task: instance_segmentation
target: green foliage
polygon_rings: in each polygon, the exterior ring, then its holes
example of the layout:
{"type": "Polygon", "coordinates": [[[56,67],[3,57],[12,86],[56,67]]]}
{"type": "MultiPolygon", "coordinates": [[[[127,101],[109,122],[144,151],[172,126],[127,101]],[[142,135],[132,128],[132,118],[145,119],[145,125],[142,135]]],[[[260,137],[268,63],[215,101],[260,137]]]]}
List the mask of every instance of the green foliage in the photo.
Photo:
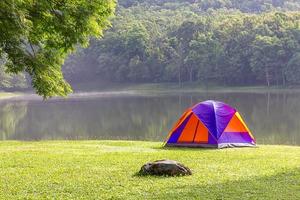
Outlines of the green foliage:
{"type": "Polygon", "coordinates": [[[69,0],[54,1],[44,0],[35,1],[29,0],[17,0],[15,1],[5,0],[0,2],[0,50],[0,55],[7,57],[6,67],[9,72],[16,73],[25,71],[31,76],[32,84],[38,94],[46,98],[57,95],[64,96],[71,92],[71,88],[68,83],[64,80],[61,70],[61,66],[66,56],[75,49],[76,45],[80,44],[87,47],[90,36],[102,37],[102,30],[110,25],[108,19],[114,11],[115,4],[113,0],[98,0],[94,1],[82,0],[75,1],[69,0]]]}
{"type": "Polygon", "coordinates": [[[286,77],[287,77],[287,81],[292,83],[295,84],[300,84],[300,53],[296,53],[288,63],[287,67],[285,71],[286,77]]]}
{"type": "Polygon", "coordinates": [[[199,1],[181,0],[120,0],[116,18],[113,21],[113,27],[105,33],[102,41],[92,38],[90,48],[86,49],[79,48],[79,44],[86,46],[90,36],[102,36],[102,30],[109,26],[108,18],[114,10],[114,0],[96,1],[91,3],[86,0],[76,1],[65,0],[59,2],[43,1],[5,1],[0,3],[1,13],[0,27],[7,27],[0,32],[1,55],[8,58],[6,65],[8,71],[14,73],[25,71],[31,76],[32,84],[38,93],[45,97],[57,95],[67,95],[71,90],[70,86],[65,81],[63,75],[73,83],[85,80],[97,82],[101,81],[150,83],[165,82],[198,82],[202,84],[235,85],[254,85],[258,84],[275,85],[286,85],[299,84],[294,79],[291,70],[296,68],[288,65],[294,55],[299,52],[300,34],[299,22],[300,14],[291,11],[300,11],[300,3],[293,0],[249,0],[245,1],[235,0],[203,0],[199,1]],[[64,73],[61,72],[61,66],[66,56],[77,47],[80,53],[71,55],[64,66],[64,73]]]}
{"type": "Polygon", "coordinates": [[[199,1],[191,0],[119,0],[119,4],[125,8],[142,5],[143,6],[154,7],[157,9],[164,9],[177,8],[180,6],[190,7],[192,9],[198,12],[204,12],[208,11],[212,9],[216,10],[218,9],[239,10],[243,12],[249,12],[254,13],[252,12],[258,13],[268,11],[275,9],[284,10],[299,10],[300,6],[299,1],[295,0],[197,0],[199,1]]]}
{"type": "Polygon", "coordinates": [[[20,89],[27,88],[28,86],[28,82],[26,77],[24,73],[21,73],[17,75],[16,74],[8,73],[7,73],[4,65],[5,61],[5,59],[0,59],[0,90],[16,89],[20,89]]]}
{"type": "MultiPolygon", "coordinates": [[[[289,78],[292,74],[286,73],[287,65],[295,53],[300,50],[300,14],[296,12],[272,12],[257,14],[250,14],[233,11],[211,11],[208,15],[198,14],[187,9],[183,11],[179,8],[173,10],[154,10],[146,11],[140,6],[126,9],[130,13],[125,13],[125,8],[121,8],[114,22],[114,27],[106,33],[104,39],[100,41],[93,41],[91,48],[84,50],[82,56],[78,58],[80,64],[80,59],[94,61],[88,71],[96,71],[98,75],[90,74],[91,77],[117,82],[180,82],[200,82],[205,85],[209,83],[227,85],[248,85],[265,84],[269,86],[274,85],[284,85],[297,83],[289,78]]],[[[80,66],[74,66],[75,70],[80,66]]]]}

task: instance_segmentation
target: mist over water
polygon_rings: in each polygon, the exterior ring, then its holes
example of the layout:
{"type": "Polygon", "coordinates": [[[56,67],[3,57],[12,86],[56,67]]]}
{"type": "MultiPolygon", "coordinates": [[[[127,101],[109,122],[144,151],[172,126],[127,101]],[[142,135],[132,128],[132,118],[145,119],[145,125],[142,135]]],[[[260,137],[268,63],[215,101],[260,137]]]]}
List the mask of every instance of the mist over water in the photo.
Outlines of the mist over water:
{"type": "Polygon", "coordinates": [[[209,92],[197,93],[136,94],[131,92],[114,93],[98,93],[76,94],[67,99],[55,99],[44,101],[34,96],[17,98],[13,100],[5,101],[0,101],[0,138],[3,140],[34,140],[79,139],[117,139],[140,140],[163,141],[174,124],[179,118],[185,109],[201,101],[210,99],[222,101],[229,104],[238,110],[253,133],[257,140],[257,144],[277,144],[300,145],[300,93],[296,92],[282,91],[268,93],[209,92]]]}

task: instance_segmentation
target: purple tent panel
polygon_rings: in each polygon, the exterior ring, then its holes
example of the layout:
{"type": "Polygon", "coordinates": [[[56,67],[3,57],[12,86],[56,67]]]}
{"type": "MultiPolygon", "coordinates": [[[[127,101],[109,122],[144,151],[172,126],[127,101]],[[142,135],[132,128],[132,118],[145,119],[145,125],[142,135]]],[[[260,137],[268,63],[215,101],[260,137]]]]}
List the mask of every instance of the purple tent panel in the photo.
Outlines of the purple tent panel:
{"type": "Polygon", "coordinates": [[[218,143],[250,143],[255,144],[254,140],[251,138],[248,132],[224,132],[218,140],[218,143]]]}
{"type": "Polygon", "coordinates": [[[213,136],[218,139],[225,129],[234,114],[235,114],[236,110],[226,104],[221,102],[213,101],[209,100],[209,101],[202,102],[196,105],[192,108],[192,110],[199,118],[208,129],[213,136]]]}
{"type": "Polygon", "coordinates": [[[216,123],[215,117],[214,110],[212,103],[210,101],[206,101],[195,105],[192,109],[193,112],[201,121],[208,129],[211,134],[215,137],[217,136],[216,123]]]}

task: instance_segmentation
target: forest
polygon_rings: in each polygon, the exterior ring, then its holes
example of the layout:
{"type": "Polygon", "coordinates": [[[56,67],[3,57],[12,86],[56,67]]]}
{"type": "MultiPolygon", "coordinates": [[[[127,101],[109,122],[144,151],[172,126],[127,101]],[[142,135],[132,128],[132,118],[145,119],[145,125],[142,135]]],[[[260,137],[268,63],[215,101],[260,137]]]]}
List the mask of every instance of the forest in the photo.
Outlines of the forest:
{"type": "MultiPolygon", "coordinates": [[[[115,16],[112,21],[112,27],[106,31],[101,39],[91,38],[89,48],[78,47],[76,53],[71,55],[64,63],[63,70],[66,80],[72,84],[84,82],[103,81],[119,83],[155,83],[172,82],[180,84],[184,82],[196,82],[202,85],[242,86],[251,85],[282,86],[292,86],[300,84],[300,13],[300,2],[296,0],[246,0],[154,0],[119,0],[115,16]]],[[[4,73],[4,66],[0,65],[0,89],[29,87],[29,77],[23,74],[17,76],[4,73]]]]}

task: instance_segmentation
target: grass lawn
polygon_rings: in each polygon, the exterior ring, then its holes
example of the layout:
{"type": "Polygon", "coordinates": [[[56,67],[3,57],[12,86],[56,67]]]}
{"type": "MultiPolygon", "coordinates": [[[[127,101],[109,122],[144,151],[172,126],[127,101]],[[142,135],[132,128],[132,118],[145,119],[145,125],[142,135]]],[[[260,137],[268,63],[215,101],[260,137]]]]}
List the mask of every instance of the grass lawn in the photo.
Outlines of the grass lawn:
{"type": "Polygon", "coordinates": [[[268,199],[300,199],[300,147],[282,146],[261,146],[257,148],[247,148],[215,150],[203,149],[173,148],[163,149],[161,143],[149,142],[109,141],[59,141],[25,142],[6,141],[0,143],[0,199],[141,199],[268,199]],[[192,169],[194,175],[183,177],[142,177],[134,175],[145,162],[164,158],[178,160],[192,169]]]}

